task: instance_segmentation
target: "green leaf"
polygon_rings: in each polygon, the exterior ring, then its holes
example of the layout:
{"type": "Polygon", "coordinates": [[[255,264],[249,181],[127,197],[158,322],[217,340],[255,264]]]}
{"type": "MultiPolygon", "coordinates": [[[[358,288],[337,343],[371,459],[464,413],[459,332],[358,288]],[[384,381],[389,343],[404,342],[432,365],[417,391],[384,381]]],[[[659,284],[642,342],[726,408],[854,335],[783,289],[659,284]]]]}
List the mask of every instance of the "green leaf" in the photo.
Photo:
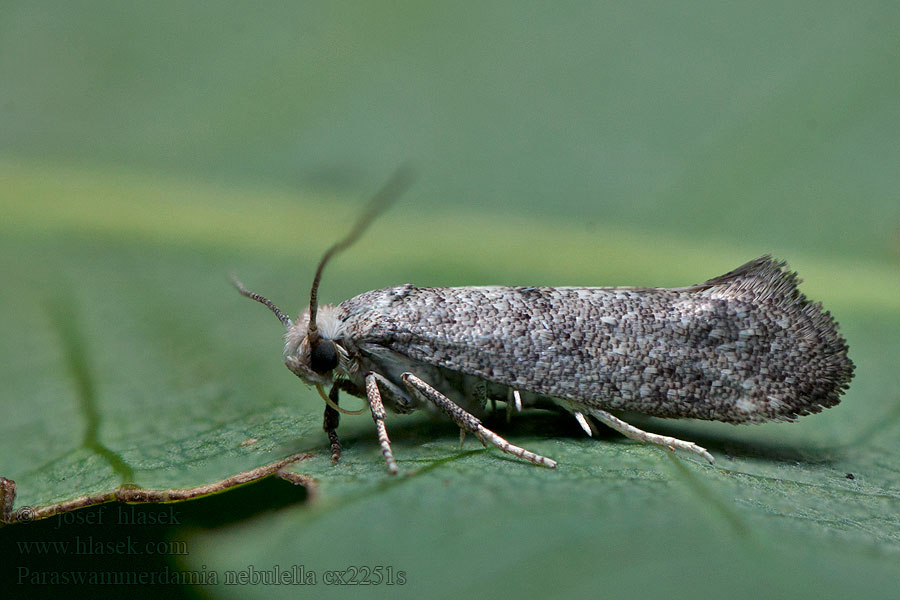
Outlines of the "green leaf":
{"type": "Polygon", "coordinates": [[[207,498],[155,508],[107,505],[0,530],[9,580],[27,583],[70,571],[173,572],[195,577],[204,596],[347,596],[326,573],[390,572],[394,583],[365,586],[368,595],[556,597],[892,597],[900,584],[900,402],[897,353],[900,336],[900,238],[897,7],[806,3],[647,5],[463,4],[394,4],[134,5],[18,3],[4,8],[0,24],[0,296],[0,475],[17,482],[12,514],[26,507],[70,507],[81,498],[188,498],[276,472],[282,459],[299,455],[284,477],[308,485],[309,493],[274,479],[207,498]],[[402,474],[387,475],[369,416],[342,417],[344,457],[332,466],[322,425],[322,401],[281,365],[282,326],[263,308],[240,297],[228,283],[229,271],[294,315],[305,306],[317,259],[346,231],[370,193],[402,162],[416,160],[422,179],[352,248],[328,266],[320,293],[328,303],[387,285],[683,285],[705,280],[767,252],[788,260],[805,280],[802,290],[834,313],[849,343],[857,374],[841,405],[795,423],[747,427],[636,418],[635,425],[702,444],[717,458],[715,465],[604,433],[589,440],[572,419],[535,411],[485,422],[514,443],[559,461],[557,470],[534,467],[468,440],[460,449],[455,426],[422,414],[389,416],[387,426],[402,474]],[[90,540],[175,543],[157,553],[37,551],[18,542],[90,540]],[[227,585],[301,572],[317,585],[227,585]]]}
{"type": "MultiPolygon", "coordinates": [[[[369,417],[343,418],[341,433],[346,449],[341,463],[332,466],[321,426],[322,401],[280,365],[280,324],[266,311],[240,297],[226,281],[229,268],[286,306],[302,304],[317,255],[306,247],[325,247],[336,234],[314,228],[300,245],[281,219],[329,221],[321,201],[255,192],[267,209],[251,210],[250,194],[223,200],[219,188],[190,185],[191,204],[181,206],[179,181],[84,171],[66,173],[69,201],[77,193],[78,213],[65,211],[52,173],[34,165],[5,164],[9,188],[31,199],[27,205],[8,201],[2,253],[8,284],[2,291],[4,329],[16,343],[1,366],[7,397],[2,474],[18,482],[17,507],[42,506],[106,492],[124,484],[150,489],[194,488],[269,464],[298,451],[312,454],[290,470],[317,480],[312,504],[226,528],[188,536],[193,552],[182,568],[214,563],[219,572],[301,564],[318,575],[348,566],[393,566],[417,582],[451,582],[487,562],[493,577],[516,590],[550,590],[556,582],[520,565],[545,561],[554,581],[588,586],[595,561],[661,563],[672,573],[707,561],[719,570],[736,560],[784,573],[785,567],[769,555],[773,545],[796,554],[800,565],[834,564],[847,555],[884,577],[884,562],[865,548],[900,548],[897,404],[895,395],[879,394],[895,376],[889,340],[896,339],[900,281],[872,260],[852,273],[842,262],[802,258],[806,272],[827,274],[803,288],[814,297],[824,297],[842,323],[859,370],[851,392],[839,407],[798,423],[739,428],[720,424],[638,420],[645,428],[701,443],[717,456],[716,466],[609,435],[587,440],[574,421],[538,411],[516,416],[508,425],[501,414],[487,423],[517,444],[560,461],[558,470],[538,468],[469,442],[460,450],[454,426],[419,415],[389,417],[388,426],[402,475],[387,476],[369,417]],[[159,188],[170,191],[165,221],[144,207],[159,188]],[[827,288],[828,280],[851,280],[869,277],[871,295],[851,286],[827,288]],[[116,212],[123,216],[119,230],[106,221],[116,212]],[[210,221],[225,229],[217,245],[210,221]]],[[[745,248],[720,248],[717,271],[689,267],[703,261],[688,244],[672,243],[665,254],[649,252],[642,235],[600,230],[591,234],[618,248],[621,264],[569,263],[557,267],[544,257],[541,243],[493,253],[491,268],[513,281],[525,263],[539,282],[611,279],[602,273],[630,269],[639,283],[658,277],[676,285],[701,280],[752,255],[745,248]]],[[[460,228],[449,213],[413,210],[414,221],[449,223],[440,231],[409,227],[392,246],[382,242],[397,225],[390,214],[354,249],[330,268],[323,283],[326,297],[345,297],[379,284],[400,283],[404,272],[421,268],[413,248],[431,248],[437,258],[450,255],[460,228]]],[[[584,234],[558,223],[501,220],[485,212],[472,220],[494,240],[556,241],[560,256],[576,256],[587,246],[584,234]]],[[[491,242],[455,254],[455,261],[472,262],[491,242]]],[[[431,259],[432,283],[456,276],[431,259]]],[[[358,203],[347,201],[339,211],[349,215],[358,203]]],[[[486,583],[475,578],[472,592],[486,583]]]]}

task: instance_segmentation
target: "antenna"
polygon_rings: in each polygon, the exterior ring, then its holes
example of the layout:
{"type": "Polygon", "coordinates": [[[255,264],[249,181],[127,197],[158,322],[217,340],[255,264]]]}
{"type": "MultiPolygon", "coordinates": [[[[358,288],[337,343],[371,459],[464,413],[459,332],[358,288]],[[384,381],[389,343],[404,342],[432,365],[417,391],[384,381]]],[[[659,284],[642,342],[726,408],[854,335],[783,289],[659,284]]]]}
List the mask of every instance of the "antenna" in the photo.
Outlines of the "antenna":
{"type": "MultiPolygon", "coordinates": [[[[355,243],[373,220],[403,193],[409,186],[413,179],[413,172],[409,165],[405,165],[397,169],[388,181],[372,198],[363,213],[346,236],[328,249],[321,260],[316,271],[310,294],[309,315],[309,321],[307,333],[309,343],[311,348],[315,347],[319,338],[316,321],[317,313],[317,298],[318,288],[324,267],[334,255],[355,243]]],[[[245,294],[265,304],[274,311],[278,310],[274,305],[264,298],[253,295],[245,294]]]]}
{"type": "Polygon", "coordinates": [[[242,295],[257,301],[268,307],[278,318],[282,322],[286,328],[291,326],[293,324],[290,318],[285,315],[273,302],[261,295],[247,290],[237,278],[235,273],[231,273],[231,281],[232,283],[242,295]]]}

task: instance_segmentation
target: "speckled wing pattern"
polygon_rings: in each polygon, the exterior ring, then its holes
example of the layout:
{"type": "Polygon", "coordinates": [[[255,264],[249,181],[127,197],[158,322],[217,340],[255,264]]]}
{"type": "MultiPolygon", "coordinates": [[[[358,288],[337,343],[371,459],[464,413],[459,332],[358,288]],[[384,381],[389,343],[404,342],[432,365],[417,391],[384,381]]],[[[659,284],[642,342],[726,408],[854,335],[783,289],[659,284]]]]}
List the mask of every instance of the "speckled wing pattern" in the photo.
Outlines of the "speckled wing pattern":
{"type": "Polygon", "coordinates": [[[680,288],[496,287],[418,288],[408,285],[364,293],[337,306],[345,325],[345,335],[356,344],[374,344],[418,361],[470,375],[517,389],[606,410],[630,410],[658,417],[687,417],[736,423],[793,419],[837,404],[852,377],[853,367],[835,321],[818,303],[809,302],[797,288],[797,275],[785,269],[785,264],[764,256],[703,284],[680,288]]]}

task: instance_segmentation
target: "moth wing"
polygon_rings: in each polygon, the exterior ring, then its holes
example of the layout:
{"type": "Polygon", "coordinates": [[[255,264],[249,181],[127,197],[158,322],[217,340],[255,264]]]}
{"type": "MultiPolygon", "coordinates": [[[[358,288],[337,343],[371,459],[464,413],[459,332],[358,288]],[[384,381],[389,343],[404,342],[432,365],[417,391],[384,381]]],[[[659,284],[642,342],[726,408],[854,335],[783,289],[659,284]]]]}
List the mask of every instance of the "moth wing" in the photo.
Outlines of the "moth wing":
{"type": "Polygon", "coordinates": [[[701,284],[676,289],[652,288],[503,287],[421,288],[407,286],[372,292],[356,298],[352,335],[360,344],[380,348],[403,361],[411,371],[419,364],[461,373],[517,389],[609,410],[632,410],[661,417],[688,417],[736,422],[791,419],[838,403],[852,376],[853,364],[847,356],[847,346],[831,316],[797,290],[798,276],[766,255],[701,284]]]}

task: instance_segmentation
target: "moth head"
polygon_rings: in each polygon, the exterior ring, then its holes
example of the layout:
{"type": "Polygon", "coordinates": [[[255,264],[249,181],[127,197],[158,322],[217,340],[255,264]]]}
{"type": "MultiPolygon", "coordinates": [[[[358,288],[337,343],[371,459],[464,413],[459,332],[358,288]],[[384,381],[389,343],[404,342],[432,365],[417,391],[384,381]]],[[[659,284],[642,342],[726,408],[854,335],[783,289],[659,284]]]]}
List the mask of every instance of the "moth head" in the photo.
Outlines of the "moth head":
{"type": "Polygon", "coordinates": [[[337,316],[336,306],[328,305],[321,306],[318,312],[319,327],[310,327],[312,311],[308,309],[296,323],[288,317],[272,302],[263,296],[248,290],[232,275],[232,282],[241,294],[265,305],[275,314],[285,327],[285,341],[284,356],[286,366],[303,381],[315,387],[325,402],[340,412],[348,414],[358,414],[362,411],[348,411],[340,407],[325,394],[323,385],[332,383],[335,371],[339,369],[342,361],[348,361],[346,352],[336,339],[342,334],[341,320],[337,316]]]}
{"type": "MultiPolygon", "coordinates": [[[[333,372],[348,361],[347,353],[338,341],[343,335],[343,323],[333,305],[318,306],[318,290],[324,268],[333,256],[354,244],[375,218],[382,211],[407,188],[412,178],[410,167],[405,167],[397,170],[392,177],[374,196],[349,233],[326,251],[319,263],[311,286],[309,307],[296,323],[287,323],[285,361],[289,368],[302,379],[319,386],[325,381],[330,382],[333,372]]],[[[320,394],[328,405],[333,404],[319,387],[320,394]]]]}
{"type": "Polygon", "coordinates": [[[310,322],[311,310],[306,310],[297,321],[286,327],[284,355],[285,362],[289,369],[306,382],[315,385],[330,383],[337,369],[348,360],[346,351],[340,344],[339,340],[343,333],[342,322],[338,316],[336,307],[332,305],[322,305],[317,312],[318,327],[311,332],[310,322]]]}
{"type": "Polygon", "coordinates": [[[305,382],[315,386],[324,401],[338,411],[356,415],[358,411],[347,411],[341,408],[324,393],[323,386],[332,383],[335,373],[349,360],[346,350],[338,343],[343,331],[342,322],[334,305],[318,306],[318,288],[325,265],[334,255],[350,246],[358,239],[375,217],[407,187],[411,180],[411,170],[407,167],[399,169],[393,176],[375,195],[350,232],[326,251],[317,268],[311,289],[309,307],[296,323],[287,317],[274,303],[262,296],[248,290],[232,274],[232,282],[240,293],[267,306],[286,327],[284,356],[286,366],[305,382]]]}

